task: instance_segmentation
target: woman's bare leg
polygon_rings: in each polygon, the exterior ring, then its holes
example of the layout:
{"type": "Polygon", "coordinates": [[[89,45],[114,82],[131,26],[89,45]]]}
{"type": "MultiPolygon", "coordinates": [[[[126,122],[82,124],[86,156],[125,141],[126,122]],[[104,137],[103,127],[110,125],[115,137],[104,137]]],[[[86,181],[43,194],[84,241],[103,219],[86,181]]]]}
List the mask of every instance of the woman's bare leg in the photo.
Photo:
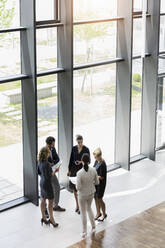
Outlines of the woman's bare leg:
{"type": "Polygon", "coordinates": [[[53,224],[56,224],[55,219],[54,221],[53,210],[53,200],[48,200],[48,208],[49,212],[50,220],[53,224]]]}
{"type": "Polygon", "coordinates": [[[76,209],[79,209],[79,205],[77,192],[74,190],[74,195],[76,203],[76,209]]]}
{"type": "Polygon", "coordinates": [[[101,213],[100,210],[100,206],[99,201],[97,197],[95,197],[96,213],[96,217],[94,218],[98,218],[99,217],[101,213]]]}
{"type": "Polygon", "coordinates": [[[45,221],[46,220],[45,211],[46,200],[47,199],[43,198],[42,197],[40,206],[41,210],[42,217],[45,221]]]}
{"type": "Polygon", "coordinates": [[[103,198],[99,198],[99,204],[101,208],[103,215],[103,219],[105,217],[106,213],[106,208],[105,204],[103,200],[103,198]]]}

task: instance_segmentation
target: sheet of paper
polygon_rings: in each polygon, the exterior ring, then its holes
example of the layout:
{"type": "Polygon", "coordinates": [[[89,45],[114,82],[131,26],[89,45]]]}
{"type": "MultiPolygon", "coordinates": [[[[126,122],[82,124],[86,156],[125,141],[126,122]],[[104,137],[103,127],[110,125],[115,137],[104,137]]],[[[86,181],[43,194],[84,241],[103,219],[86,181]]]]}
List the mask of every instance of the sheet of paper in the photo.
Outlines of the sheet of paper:
{"type": "Polygon", "coordinates": [[[52,166],[52,170],[54,171],[59,168],[60,168],[61,164],[62,166],[62,162],[61,159],[58,163],[52,166]]]}
{"type": "Polygon", "coordinates": [[[69,179],[72,183],[76,185],[77,181],[77,177],[69,177],[69,179]]]}

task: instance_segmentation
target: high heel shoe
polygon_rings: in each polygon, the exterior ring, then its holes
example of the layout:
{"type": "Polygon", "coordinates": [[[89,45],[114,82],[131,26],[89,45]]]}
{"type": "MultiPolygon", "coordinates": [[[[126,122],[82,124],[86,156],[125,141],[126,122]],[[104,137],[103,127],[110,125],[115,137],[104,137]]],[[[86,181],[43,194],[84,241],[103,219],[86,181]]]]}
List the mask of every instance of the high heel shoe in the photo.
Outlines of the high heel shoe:
{"type": "Polygon", "coordinates": [[[41,220],[41,224],[43,227],[43,222],[46,226],[47,225],[50,223],[48,221],[42,218],[41,220]]]}
{"type": "Polygon", "coordinates": [[[99,222],[103,222],[107,217],[107,215],[106,213],[103,219],[98,219],[99,222]]]}
{"type": "Polygon", "coordinates": [[[51,224],[54,228],[58,227],[59,224],[57,223],[54,224],[49,218],[49,226],[51,224]]]}
{"type": "Polygon", "coordinates": [[[101,212],[96,218],[95,216],[95,220],[97,220],[102,216],[101,212]]]}

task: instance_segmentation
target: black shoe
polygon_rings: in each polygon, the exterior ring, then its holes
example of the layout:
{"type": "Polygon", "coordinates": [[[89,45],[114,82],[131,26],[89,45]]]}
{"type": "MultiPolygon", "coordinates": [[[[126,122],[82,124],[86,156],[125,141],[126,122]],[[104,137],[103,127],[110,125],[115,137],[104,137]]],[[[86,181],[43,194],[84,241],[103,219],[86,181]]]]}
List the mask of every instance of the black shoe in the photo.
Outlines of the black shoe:
{"type": "Polygon", "coordinates": [[[59,226],[59,224],[57,223],[54,224],[49,218],[49,222],[48,220],[50,226],[50,224],[55,228],[59,226]]]}
{"type": "Polygon", "coordinates": [[[49,218],[49,214],[46,208],[45,210],[45,214],[46,218],[49,218]]]}
{"type": "Polygon", "coordinates": [[[97,220],[102,216],[101,212],[96,218],[95,216],[95,220],[97,220]]]}
{"type": "Polygon", "coordinates": [[[78,212],[79,210],[79,208],[77,208],[76,207],[75,212],[78,212]]]}
{"type": "Polygon", "coordinates": [[[63,212],[67,210],[64,208],[62,208],[59,206],[55,207],[53,207],[53,210],[56,211],[63,212]]]}
{"type": "Polygon", "coordinates": [[[41,220],[41,224],[43,227],[43,223],[46,225],[50,224],[48,223],[50,222],[42,218],[41,220]]]}
{"type": "Polygon", "coordinates": [[[103,222],[107,217],[107,215],[106,213],[103,219],[98,219],[99,222],[103,222]]]}

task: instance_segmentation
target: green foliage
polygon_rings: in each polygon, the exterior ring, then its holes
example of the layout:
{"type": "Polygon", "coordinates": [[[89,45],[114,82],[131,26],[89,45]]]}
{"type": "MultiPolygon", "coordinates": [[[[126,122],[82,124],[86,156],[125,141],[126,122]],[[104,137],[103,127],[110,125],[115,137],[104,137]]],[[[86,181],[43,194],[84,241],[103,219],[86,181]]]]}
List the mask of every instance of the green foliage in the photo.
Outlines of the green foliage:
{"type": "MultiPolygon", "coordinates": [[[[92,39],[93,39],[97,37],[106,35],[108,33],[108,29],[110,26],[110,24],[104,23],[96,23],[92,24],[76,25],[74,28],[75,36],[79,37],[80,39],[85,40],[88,42],[92,39]]],[[[89,12],[84,16],[84,13],[79,15],[79,19],[85,19],[89,20],[93,14],[89,12]]]]}
{"type": "MultiPolygon", "coordinates": [[[[8,0],[0,0],[0,28],[8,28],[11,24],[14,16],[15,6],[14,7],[15,3],[14,1],[10,9],[7,8],[8,0]]],[[[4,38],[6,34],[1,34],[0,37],[0,39],[4,38]]]]}
{"type": "Polygon", "coordinates": [[[0,0],[0,27],[5,28],[6,28],[10,26],[14,16],[14,1],[11,8],[9,9],[7,9],[7,4],[8,0],[0,0]]]}
{"type": "Polygon", "coordinates": [[[133,73],[133,81],[136,82],[141,82],[142,79],[140,74],[139,73],[135,73],[134,75],[133,73]]]}

